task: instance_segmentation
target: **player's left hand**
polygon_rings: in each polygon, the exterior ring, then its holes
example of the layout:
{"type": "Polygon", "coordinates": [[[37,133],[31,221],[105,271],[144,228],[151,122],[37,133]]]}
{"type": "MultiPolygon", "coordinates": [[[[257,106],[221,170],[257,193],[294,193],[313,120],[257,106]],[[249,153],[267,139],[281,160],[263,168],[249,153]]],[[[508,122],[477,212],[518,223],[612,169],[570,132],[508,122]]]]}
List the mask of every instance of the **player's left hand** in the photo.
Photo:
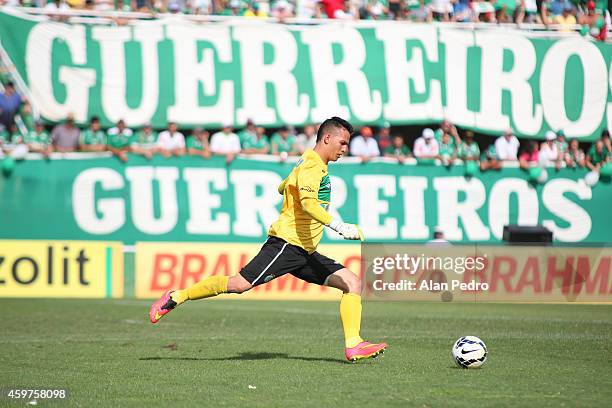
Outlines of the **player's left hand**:
{"type": "Polygon", "coordinates": [[[364,237],[363,233],[357,225],[353,224],[344,223],[336,220],[332,220],[329,225],[329,226],[344,237],[344,239],[351,240],[359,240],[363,241],[364,237]]]}

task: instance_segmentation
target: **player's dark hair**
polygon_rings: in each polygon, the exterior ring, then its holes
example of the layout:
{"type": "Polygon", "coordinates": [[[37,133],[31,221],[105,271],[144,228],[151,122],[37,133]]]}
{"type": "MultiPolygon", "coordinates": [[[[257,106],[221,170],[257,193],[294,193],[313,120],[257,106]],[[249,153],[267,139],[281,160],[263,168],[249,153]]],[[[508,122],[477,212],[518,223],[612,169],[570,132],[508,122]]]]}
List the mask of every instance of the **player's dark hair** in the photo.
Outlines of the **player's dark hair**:
{"type": "Polygon", "coordinates": [[[325,120],[319,127],[316,140],[318,143],[322,139],[323,135],[328,132],[333,128],[339,129],[344,128],[349,132],[349,136],[353,134],[354,130],[353,126],[347,121],[341,118],[335,116],[325,120]]]}

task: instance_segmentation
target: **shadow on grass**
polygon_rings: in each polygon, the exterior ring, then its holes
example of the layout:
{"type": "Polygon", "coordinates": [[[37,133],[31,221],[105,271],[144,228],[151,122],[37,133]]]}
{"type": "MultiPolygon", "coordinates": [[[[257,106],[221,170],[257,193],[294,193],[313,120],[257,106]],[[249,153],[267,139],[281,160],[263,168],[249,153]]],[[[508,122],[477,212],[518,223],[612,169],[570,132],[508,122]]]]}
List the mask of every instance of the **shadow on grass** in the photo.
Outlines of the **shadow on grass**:
{"type": "Polygon", "coordinates": [[[261,352],[257,353],[251,352],[244,352],[235,356],[212,358],[188,357],[143,357],[138,359],[141,361],[176,360],[187,361],[254,361],[259,360],[282,359],[307,361],[328,362],[345,364],[346,362],[340,359],[324,358],[311,357],[291,356],[285,353],[275,353],[261,352]]]}

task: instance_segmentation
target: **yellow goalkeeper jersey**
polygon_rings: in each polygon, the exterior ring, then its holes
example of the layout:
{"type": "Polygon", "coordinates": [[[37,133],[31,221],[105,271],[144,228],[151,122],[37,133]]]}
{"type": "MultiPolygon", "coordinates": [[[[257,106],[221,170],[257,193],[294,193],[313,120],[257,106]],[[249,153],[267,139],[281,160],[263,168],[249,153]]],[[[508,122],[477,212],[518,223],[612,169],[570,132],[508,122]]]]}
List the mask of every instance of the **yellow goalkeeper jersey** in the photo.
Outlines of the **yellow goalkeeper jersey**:
{"type": "Polygon", "coordinates": [[[307,150],[302,156],[290,174],[280,185],[277,191],[285,197],[278,220],[271,225],[268,234],[282,239],[291,244],[301,247],[309,253],[314,252],[322,237],[324,226],[333,220],[327,210],[329,206],[331,193],[331,185],[328,173],[328,167],[317,153],[312,150],[307,150]]]}

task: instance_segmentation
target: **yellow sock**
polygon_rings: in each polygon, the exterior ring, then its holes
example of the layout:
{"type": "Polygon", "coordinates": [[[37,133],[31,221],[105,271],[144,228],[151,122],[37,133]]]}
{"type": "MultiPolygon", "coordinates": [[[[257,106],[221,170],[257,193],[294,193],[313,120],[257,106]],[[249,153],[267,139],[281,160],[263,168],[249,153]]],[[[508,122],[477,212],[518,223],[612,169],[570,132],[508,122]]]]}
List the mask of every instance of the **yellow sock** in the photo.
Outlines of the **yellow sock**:
{"type": "Polygon", "coordinates": [[[361,302],[361,298],[359,295],[352,293],[347,293],[342,296],[340,304],[340,315],[344,331],[345,339],[345,344],[347,348],[351,348],[362,342],[363,340],[360,336],[361,313],[362,309],[361,302]]]}
{"type": "Polygon", "coordinates": [[[223,293],[227,293],[227,289],[229,277],[227,276],[210,276],[186,289],[174,291],[171,296],[174,301],[179,305],[183,303],[187,300],[193,300],[213,297],[223,293]]]}

